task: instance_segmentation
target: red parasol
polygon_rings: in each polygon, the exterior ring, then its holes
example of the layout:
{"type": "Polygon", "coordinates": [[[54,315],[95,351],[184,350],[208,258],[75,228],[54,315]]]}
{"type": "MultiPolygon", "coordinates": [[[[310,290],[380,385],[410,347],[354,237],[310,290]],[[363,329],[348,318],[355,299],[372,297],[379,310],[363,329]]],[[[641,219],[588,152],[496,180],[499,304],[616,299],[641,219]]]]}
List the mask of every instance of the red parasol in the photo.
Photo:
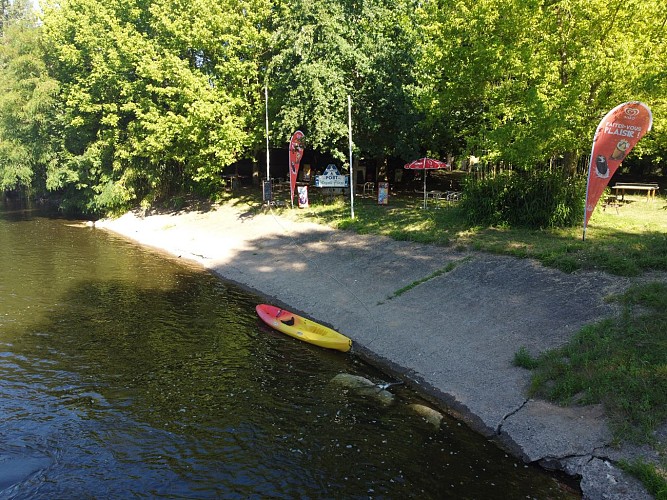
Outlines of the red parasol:
{"type": "Polygon", "coordinates": [[[437,169],[450,168],[445,162],[429,158],[421,158],[404,165],[404,168],[409,169],[415,169],[424,170],[423,174],[424,182],[424,208],[426,208],[427,201],[426,182],[426,170],[433,170],[437,169]]]}

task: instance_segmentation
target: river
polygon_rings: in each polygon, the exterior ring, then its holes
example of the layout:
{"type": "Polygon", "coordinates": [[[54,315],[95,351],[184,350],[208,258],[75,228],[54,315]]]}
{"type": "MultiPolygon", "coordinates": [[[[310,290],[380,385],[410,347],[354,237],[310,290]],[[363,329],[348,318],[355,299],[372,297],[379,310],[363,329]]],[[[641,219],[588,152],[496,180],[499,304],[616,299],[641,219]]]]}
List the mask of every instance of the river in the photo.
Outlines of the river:
{"type": "Polygon", "coordinates": [[[526,466],[449,416],[434,424],[414,409],[430,405],[409,387],[391,386],[391,400],[335,382],[342,376],[363,377],[374,383],[390,382],[392,378],[352,355],[318,348],[269,330],[255,317],[254,306],[265,299],[222,281],[203,270],[144,249],[111,234],[90,228],[79,222],[44,216],[33,210],[0,206],[0,493],[1,498],[421,498],[578,498],[580,494],[538,467],[526,466]]]}

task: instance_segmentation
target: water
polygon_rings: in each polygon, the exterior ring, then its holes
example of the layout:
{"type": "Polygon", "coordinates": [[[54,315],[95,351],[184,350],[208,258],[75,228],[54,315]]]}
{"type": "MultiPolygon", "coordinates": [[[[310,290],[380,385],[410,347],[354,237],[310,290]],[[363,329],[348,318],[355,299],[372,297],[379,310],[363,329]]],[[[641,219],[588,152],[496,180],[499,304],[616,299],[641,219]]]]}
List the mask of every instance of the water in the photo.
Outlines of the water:
{"type": "Polygon", "coordinates": [[[263,327],[254,313],[255,304],[266,300],[219,280],[198,269],[139,248],[119,238],[74,222],[45,218],[30,210],[3,210],[0,215],[0,498],[162,497],[175,498],[575,498],[579,496],[541,470],[523,465],[449,417],[437,426],[418,415],[410,404],[427,404],[403,385],[390,388],[397,397],[390,403],[331,382],[340,373],[362,376],[376,383],[391,379],[351,355],[313,347],[263,327]]]}

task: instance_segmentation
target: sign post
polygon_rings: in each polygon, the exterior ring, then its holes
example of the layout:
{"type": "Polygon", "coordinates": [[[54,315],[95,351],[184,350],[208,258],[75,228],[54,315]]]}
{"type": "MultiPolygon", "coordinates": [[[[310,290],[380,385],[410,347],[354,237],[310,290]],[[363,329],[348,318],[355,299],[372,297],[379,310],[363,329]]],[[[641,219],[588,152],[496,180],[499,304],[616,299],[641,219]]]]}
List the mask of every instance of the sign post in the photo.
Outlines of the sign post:
{"type": "Polygon", "coordinates": [[[351,98],[348,93],[348,125],[349,147],[349,154],[350,176],[350,183],[349,181],[350,189],[351,213],[351,218],[354,219],[355,218],[354,211],[354,174],[353,167],[352,144],[352,135],[351,102],[351,98]]]}

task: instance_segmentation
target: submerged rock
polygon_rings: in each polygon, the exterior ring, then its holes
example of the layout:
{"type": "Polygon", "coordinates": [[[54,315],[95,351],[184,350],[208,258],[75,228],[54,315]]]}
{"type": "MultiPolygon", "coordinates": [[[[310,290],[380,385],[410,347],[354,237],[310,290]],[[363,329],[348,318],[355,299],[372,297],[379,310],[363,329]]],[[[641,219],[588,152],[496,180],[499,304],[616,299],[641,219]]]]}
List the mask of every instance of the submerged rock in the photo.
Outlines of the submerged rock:
{"type": "Polygon", "coordinates": [[[331,381],[332,383],[351,390],[356,394],[366,397],[372,398],[386,405],[391,404],[394,400],[395,396],[390,392],[380,387],[368,379],[360,376],[342,373],[335,376],[331,381]]]}
{"type": "Polygon", "coordinates": [[[423,418],[429,423],[433,425],[434,427],[439,428],[444,417],[442,413],[434,409],[424,405],[414,403],[409,405],[410,408],[423,418]]]}

